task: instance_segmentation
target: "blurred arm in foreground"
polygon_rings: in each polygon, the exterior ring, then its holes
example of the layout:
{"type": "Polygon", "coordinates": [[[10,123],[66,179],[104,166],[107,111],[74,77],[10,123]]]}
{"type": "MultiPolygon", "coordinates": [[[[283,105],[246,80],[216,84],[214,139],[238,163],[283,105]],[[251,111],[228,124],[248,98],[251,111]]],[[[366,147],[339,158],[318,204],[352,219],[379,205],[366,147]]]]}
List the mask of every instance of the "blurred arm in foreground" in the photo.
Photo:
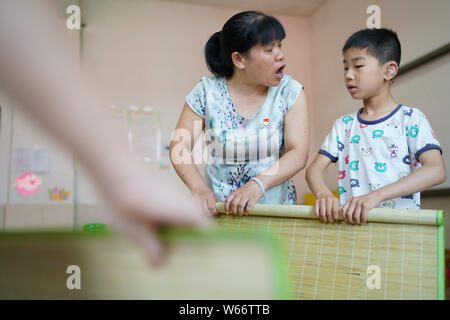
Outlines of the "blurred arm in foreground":
{"type": "Polygon", "coordinates": [[[201,226],[206,222],[199,205],[180,191],[172,182],[162,179],[158,171],[149,173],[149,169],[142,164],[134,161],[128,147],[126,129],[111,117],[83,80],[77,58],[69,49],[61,33],[62,27],[55,8],[47,1],[3,0],[0,3],[0,88],[19,106],[65,146],[69,148],[80,160],[94,180],[111,212],[110,219],[114,226],[132,240],[142,249],[148,261],[153,264],[158,263],[164,250],[156,233],[159,226],[175,225],[184,226],[201,226]]]}

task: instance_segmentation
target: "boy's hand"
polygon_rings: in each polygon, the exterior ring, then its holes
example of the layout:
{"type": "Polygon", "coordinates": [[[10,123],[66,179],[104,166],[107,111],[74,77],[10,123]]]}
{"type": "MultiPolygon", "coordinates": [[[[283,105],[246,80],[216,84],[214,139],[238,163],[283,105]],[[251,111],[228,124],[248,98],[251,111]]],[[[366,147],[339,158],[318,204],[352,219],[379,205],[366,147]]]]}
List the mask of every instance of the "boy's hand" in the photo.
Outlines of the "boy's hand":
{"type": "Polygon", "coordinates": [[[367,221],[368,211],[379,206],[382,200],[378,197],[377,193],[373,192],[362,196],[353,198],[347,201],[342,208],[342,214],[345,221],[351,224],[365,224],[367,221]]]}
{"type": "Polygon", "coordinates": [[[318,196],[315,202],[314,211],[315,215],[323,222],[334,222],[339,220],[339,200],[332,194],[326,194],[324,195],[318,195],[318,196]]]}

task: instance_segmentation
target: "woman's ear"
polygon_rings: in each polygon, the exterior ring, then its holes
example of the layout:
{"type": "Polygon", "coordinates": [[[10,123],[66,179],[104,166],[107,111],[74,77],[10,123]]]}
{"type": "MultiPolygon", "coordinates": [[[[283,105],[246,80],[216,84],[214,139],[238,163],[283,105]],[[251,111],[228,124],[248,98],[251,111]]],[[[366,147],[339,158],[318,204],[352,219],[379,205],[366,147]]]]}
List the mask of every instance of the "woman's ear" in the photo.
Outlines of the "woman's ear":
{"type": "Polygon", "coordinates": [[[245,69],[246,65],[246,59],[238,52],[233,52],[231,56],[232,58],[233,63],[237,68],[242,70],[245,69]]]}
{"type": "Polygon", "coordinates": [[[389,81],[393,79],[397,76],[398,72],[398,66],[396,62],[394,61],[388,61],[384,66],[385,71],[384,76],[385,79],[389,81]]]}

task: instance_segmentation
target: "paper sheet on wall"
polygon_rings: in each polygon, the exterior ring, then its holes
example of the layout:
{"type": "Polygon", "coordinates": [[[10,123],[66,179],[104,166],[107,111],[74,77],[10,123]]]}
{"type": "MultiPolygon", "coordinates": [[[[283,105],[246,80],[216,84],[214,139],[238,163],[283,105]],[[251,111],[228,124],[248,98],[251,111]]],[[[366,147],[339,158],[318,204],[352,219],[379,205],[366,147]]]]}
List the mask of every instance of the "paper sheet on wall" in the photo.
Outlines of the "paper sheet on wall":
{"type": "Polygon", "coordinates": [[[13,172],[19,172],[28,171],[35,172],[46,173],[50,172],[50,152],[48,149],[41,148],[37,149],[18,149],[14,150],[13,157],[13,172]]]}

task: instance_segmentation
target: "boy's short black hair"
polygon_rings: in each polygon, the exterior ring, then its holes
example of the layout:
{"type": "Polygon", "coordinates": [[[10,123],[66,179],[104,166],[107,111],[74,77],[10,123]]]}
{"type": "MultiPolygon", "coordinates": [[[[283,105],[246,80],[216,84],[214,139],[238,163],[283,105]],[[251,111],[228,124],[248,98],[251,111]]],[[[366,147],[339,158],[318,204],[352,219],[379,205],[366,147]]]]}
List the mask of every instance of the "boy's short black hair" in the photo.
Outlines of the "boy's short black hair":
{"type": "Polygon", "coordinates": [[[384,28],[379,29],[363,29],[356,32],[350,36],[343,47],[342,51],[343,55],[349,48],[354,47],[363,49],[368,48],[368,53],[378,59],[380,65],[381,65],[389,61],[395,61],[399,67],[400,63],[401,57],[401,45],[396,32],[384,28]]]}

